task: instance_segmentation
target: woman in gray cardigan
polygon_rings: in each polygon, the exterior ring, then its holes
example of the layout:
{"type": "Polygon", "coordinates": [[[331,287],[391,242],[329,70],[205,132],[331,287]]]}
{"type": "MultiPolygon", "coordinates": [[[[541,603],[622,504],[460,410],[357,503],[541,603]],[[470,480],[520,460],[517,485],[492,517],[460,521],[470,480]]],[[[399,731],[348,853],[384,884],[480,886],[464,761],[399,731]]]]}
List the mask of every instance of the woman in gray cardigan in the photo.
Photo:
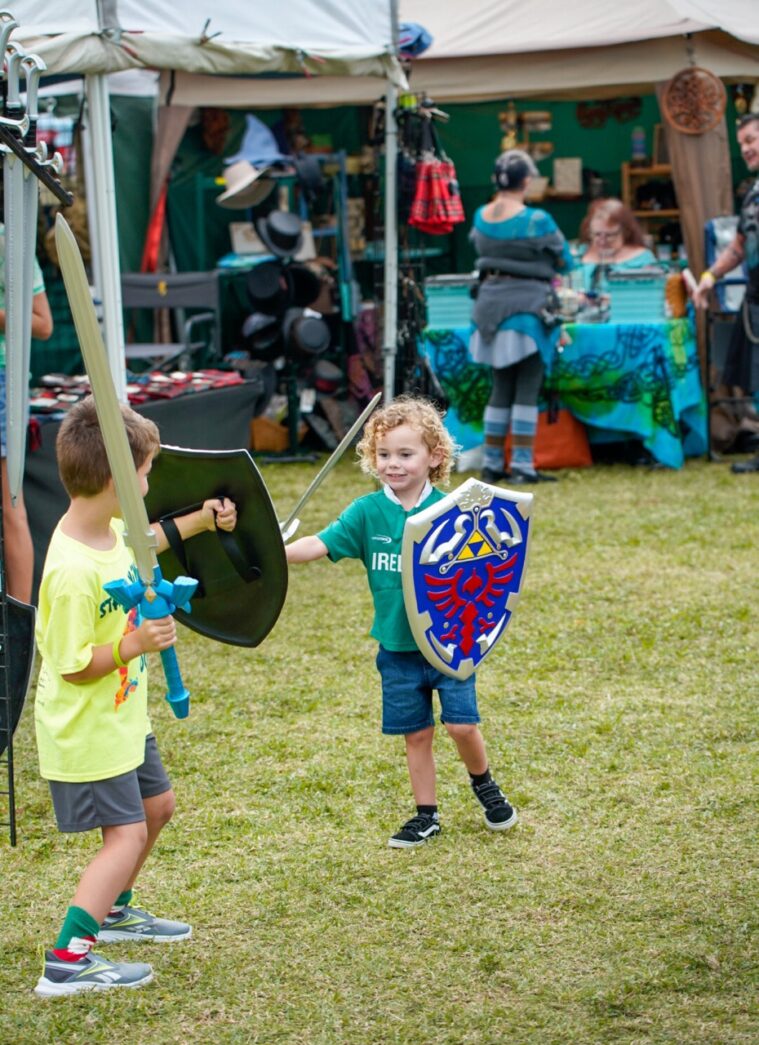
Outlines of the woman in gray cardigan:
{"type": "Polygon", "coordinates": [[[533,450],[538,414],[537,403],[545,365],[550,364],[561,331],[552,281],[559,272],[570,270],[573,261],[565,240],[553,218],[547,212],[524,204],[529,181],[538,172],[530,156],[521,150],[507,150],[496,160],[494,177],[498,191],[491,202],[477,210],[470,235],[477,255],[477,267],[481,281],[474,309],[470,348],[472,360],[492,367],[492,390],[484,415],[485,450],[482,479],[493,484],[504,478],[514,485],[554,479],[536,471],[533,461],[533,450]],[[504,470],[504,441],[511,431],[511,470],[504,470]]]}

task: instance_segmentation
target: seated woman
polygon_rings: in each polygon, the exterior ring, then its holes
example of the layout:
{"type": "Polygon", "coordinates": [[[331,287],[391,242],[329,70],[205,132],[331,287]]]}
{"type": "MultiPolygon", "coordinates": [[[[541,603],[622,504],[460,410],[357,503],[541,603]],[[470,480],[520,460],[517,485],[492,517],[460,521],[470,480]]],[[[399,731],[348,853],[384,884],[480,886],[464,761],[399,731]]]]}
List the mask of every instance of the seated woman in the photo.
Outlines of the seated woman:
{"type": "Polygon", "coordinates": [[[484,412],[485,445],[482,480],[492,483],[508,477],[510,485],[554,479],[534,470],[533,448],[538,416],[538,399],[545,363],[550,364],[561,332],[551,282],[558,273],[573,267],[566,241],[549,213],[526,205],[525,198],[531,177],[538,172],[529,154],[519,150],[508,150],[498,157],[493,175],[497,191],[492,201],[477,210],[470,235],[477,257],[476,263],[481,281],[473,312],[473,326],[469,347],[472,360],[492,367],[492,391],[484,412]],[[504,441],[509,430],[512,438],[510,472],[504,471],[504,441]]]}
{"type": "Polygon", "coordinates": [[[580,256],[584,274],[585,289],[593,288],[598,265],[606,265],[617,269],[635,269],[658,263],[655,255],[646,247],[642,230],[629,207],[614,197],[594,201],[590,206],[580,228],[580,241],[586,245],[580,256]]]}

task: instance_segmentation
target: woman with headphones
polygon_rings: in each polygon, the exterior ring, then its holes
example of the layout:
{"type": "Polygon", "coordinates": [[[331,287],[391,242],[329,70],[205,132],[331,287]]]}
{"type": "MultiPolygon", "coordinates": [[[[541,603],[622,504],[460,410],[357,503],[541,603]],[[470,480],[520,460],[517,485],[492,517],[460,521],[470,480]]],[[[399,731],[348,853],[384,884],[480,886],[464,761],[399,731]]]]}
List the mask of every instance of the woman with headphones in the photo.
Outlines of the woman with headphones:
{"type": "Polygon", "coordinates": [[[510,485],[555,480],[536,471],[532,456],[538,416],[538,399],[545,363],[550,365],[560,334],[560,322],[552,283],[556,275],[573,267],[567,242],[553,219],[546,211],[526,206],[525,197],[531,177],[539,173],[529,154],[513,148],[498,156],[493,174],[497,190],[491,202],[477,210],[470,235],[476,254],[480,283],[474,308],[470,350],[472,360],[492,367],[492,390],[484,415],[485,446],[482,481],[493,483],[507,478],[510,485]],[[510,471],[504,470],[504,443],[509,430],[511,435],[510,471]]]}

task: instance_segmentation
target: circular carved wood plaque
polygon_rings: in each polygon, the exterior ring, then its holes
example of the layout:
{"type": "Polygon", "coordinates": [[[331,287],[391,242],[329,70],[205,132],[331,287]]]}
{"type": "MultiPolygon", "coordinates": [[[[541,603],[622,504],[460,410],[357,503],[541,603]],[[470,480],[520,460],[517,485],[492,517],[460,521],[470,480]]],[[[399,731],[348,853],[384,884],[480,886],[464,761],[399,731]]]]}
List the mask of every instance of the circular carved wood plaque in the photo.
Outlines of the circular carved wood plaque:
{"type": "Polygon", "coordinates": [[[708,70],[694,66],[680,71],[667,84],[662,94],[661,105],[664,117],[670,126],[682,133],[695,135],[705,133],[716,126],[724,114],[727,98],[725,87],[720,79],[708,70]]]}

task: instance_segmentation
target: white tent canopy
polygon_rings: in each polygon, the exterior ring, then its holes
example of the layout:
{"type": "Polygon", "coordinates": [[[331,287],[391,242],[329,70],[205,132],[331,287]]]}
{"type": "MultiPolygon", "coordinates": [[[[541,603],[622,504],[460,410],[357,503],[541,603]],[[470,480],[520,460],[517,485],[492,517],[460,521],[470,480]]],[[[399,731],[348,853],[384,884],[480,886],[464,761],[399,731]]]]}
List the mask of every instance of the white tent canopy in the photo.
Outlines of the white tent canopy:
{"type": "MultiPolygon", "coordinates": [[[[699,32],[690,38],[680,35],[613,45],[564,50],[443,58],[418,58],[413,64],[410,80],[412,90],[426,93],[440,103],[474,102],[505,98],[540,97],[547,99],[612,97],[625,93],[652,93],[656,85],[693,62],[729,82],[750,82],[759,79],[759,45],[748,44],[717,30],[699,32]]],[[[160,96],[162,104],[197,106],[260,108],[312,105],[371,105],[383,91],[379,80],[324,76],[304,83],[302,79],[282,78],[266,79],[204,76],[179,71],[161,74],[160,96]]]]}
{"type": "Polygon", "coordinates": [[[669,80],[675,73],[692,64],[708,69],[720,78],[732,82],[750,82],[759,79],[759,46],[744,44],[722,32],[700,32],[690,38],[675,36],[602,47],[505,55],[496,54],[459,58],[417,60],[410,77],[413,90],[426,93],[440,103],[485,101],[490,99],[526,97],[552,99],[567,97],[600,99],[627,93],[652,93],[656,84],[669,80]]]}
{"type": "MultiPolygon", "coordinates": [[[[412,64],[411,83],[414,91],[425,92],[439,102],[470,102],[509,97],[605,97],[627,92],[648,92],[688,64],[697,64],[732,82],[759,80],[759,0],[617,0],[580,0],[564,6],[556,0],[423,0],[399,0],[399,20],[422,24],[434,38],[431,48],[412,64]]],[[[260,108],[293,105],[371,104],[379,94],[375,80],[324,76],[310,80],[303,91],[298,80],[200,76],[179,72],[162,76],[161,95],[177,105],[260,108]]]]}
{"type": "Polygon", "coordinates": [[[467,5],[454,0],[400,0],[400,20],[421,23],[433,35],[433,43],[424,60],[492,54],[516,54],[530,52],[597,47],[676,36],[719,27],[739,39],[759,44],[759,23],[756,0],[621,0],[614,5],[602,0],[579,0],[569,5],[552,0],[471,0],[467,5]]]}
{"type": "Polygon", "coordinates": [[[290,107],[324,107],[350,105],[371,105],[385,93],[385,83],[375,77],[356,77],[324,76],[308,79],[288,77],[263,78],[259,77],[220,77],[179,71],[163,71],[160,75],[159,104],[178,106],[256,109],[290,107]]]}
{"type": "Polygon", "coordinates": [[[625,91],[649,91],[688,64],[702,65],[720,77],[737,81],[759,79],[759,3],[755,0],[643,0],[581,0],[563,5],[554,0],[471,0],[466,6],[455,0],[400,0],[400,19],[422,23],[434,38],[431,48],[413,64],[412,89],[426,92],[438,102],[473,101],[509,97],[605,97],[625,91]]]}
{"type": "Polygon", "coordinates": [[[134,0],[68,0],[9,0],[8,7],[21,25],[14,37],[43,59],[52,73],[104,73],[130,68],[181,69],[190,72],[213,74],[250,74],[273,73],[373,76],[401,80],[394,53],[393,4],[366,0],[291,0],[280,4],[242,3],[238,0],[216,0],[212,5],[194,0],[152,0],[150,4],[134,0]]]}

